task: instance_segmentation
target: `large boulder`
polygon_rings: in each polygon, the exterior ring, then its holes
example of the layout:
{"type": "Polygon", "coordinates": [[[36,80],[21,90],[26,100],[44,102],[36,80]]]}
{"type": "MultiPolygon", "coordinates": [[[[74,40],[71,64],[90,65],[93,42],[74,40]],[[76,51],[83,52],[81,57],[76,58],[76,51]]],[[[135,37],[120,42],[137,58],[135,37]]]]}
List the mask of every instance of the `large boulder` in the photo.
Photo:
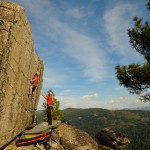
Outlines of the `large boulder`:
{"type": "Polygon", "coordinates": [[[55,129],[53,133],[52,140],[51,139],[50,143],[52,150],[58,149],[62,150],[66,149],[71,150],[98,150],[98,145],[96,141],[87,133],[71,125],[63,124],[61,124],[56,130],[55,129]]]}
{"type": "Polygon", "coordinates": [[[29,125],[34,121],[34,116],[40,94],[41,89],[42,85],[42,79],[44,67],[42,62],[36,54],[34,50],[34,44],[33,44],[31,28],[26,16],[24,8],[20,6],[16,3],[4,2],[0,2],[0,149],[4,145],[8,143],[27,127],[29,125]],[[30,80],[36,71],[40,71],[40,83],[38,87],[35,92],[35,100],[29,99],[27,95],[29,88],[30,84],[30,80]]]}
{"type": "Polygon", "coordinates": [[[123,135],[117,131],[116,131],[113,129],[107,128],[102,129],[100,132],[98,132],[96,136],[100,144],[113,148],[115,150],[121,150],[125,149],[130,142],[128,138],[129,137],[127,137],[124,135],[123,135]]]}

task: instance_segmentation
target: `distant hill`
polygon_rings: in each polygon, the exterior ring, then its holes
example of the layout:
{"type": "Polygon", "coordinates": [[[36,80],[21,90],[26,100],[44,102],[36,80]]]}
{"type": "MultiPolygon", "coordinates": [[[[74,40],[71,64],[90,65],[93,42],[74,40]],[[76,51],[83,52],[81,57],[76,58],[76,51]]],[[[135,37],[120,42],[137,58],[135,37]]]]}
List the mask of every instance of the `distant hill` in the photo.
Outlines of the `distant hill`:
{"type": "Polygon", "coordinates": [[[130,139],[131,143],[127,149],[134,150],[134,149],[139,150],[149,150],[150,146],[150,111],[138,110],[108,110],[99,108],[81,109],[77,109],[70,108],[63,110],[64,115],[66,120],[67,120],[72,124],[83,130],[84,130],[94,137],[97,132],[106,127],[109,127],[114,129],[125,135],[130,139]]]}
{"type": "Polygon", "coordinates": [[[146,106],[144,107],[137,107],[122,109],[125,110],[145,110],[150,111],[150,106],[146,106]]]}
{"type": "Polygon", "coordinates": [[[36,111],[36,119],[37,123],[39,123],[43,122],[44,114],[43,115],[43,110],[38,110],[40,111],[36,111]]]}
{"type": "MultiPolygon", "coordinates": [[[[81,109],[75,108],[69,108],[62,111],[66,120],[71,124],[87,132],[93,137],[95,137],[96,133],[100,131],[102,129],[106,127],[112,128],[127,136],[131,142],[131,143],[127,148],[126,150],[149,150],[150,146],[150,111],[140,110],[110,110],[98,108],[81,109]]],[[[37,113],[37,118],[39,121],[38,117],[40,113],[38,115],[37,113]]]]}

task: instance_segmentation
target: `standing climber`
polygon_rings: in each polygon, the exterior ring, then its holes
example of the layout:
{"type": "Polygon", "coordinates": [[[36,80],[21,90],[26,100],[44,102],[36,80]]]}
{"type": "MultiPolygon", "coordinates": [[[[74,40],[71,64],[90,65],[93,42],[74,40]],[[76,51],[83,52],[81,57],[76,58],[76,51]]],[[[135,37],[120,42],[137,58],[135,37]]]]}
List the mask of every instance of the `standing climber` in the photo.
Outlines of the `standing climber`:
{"type": "Polygon", "coordinates": [[[53,102],[53,96],[52,92],[48,91],[48,94],[46,95],[43,93],[40,94],[45,98],[47,105],[47,115],[48,121],[48,125],[52,125],[52,116],[51,111],[53,108],[52,106],[53,102]]]}
{"type": "Polygon", "coordinates": [[[29,89],[29,93],[28,96],[32,95],[32,99],[34,99],[34,92],[38,85],[39,81],[39,72],[36,72],[33,77],[30,81],[31,85],[29,89]]]}

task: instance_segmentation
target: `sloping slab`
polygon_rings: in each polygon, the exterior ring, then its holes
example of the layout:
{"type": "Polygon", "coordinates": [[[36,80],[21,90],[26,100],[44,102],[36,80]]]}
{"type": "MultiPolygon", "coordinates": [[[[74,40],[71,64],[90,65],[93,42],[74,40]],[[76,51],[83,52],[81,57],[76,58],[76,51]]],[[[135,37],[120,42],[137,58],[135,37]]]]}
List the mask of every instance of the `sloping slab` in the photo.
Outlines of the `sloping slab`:
{"type": "Polygon", "coordinates": [[[52,123],[52,125],[48,125],[48,123],[47,122],[43,122],[35,126],[31,129],[27,129],[24,131],[23,131],[21,136],[18,142],[17,141],[17,146],[23,146],[32,144],[41,142],[47,140],[51,137],[52,130],[53,128],[57,128],[61,123],[61,121],[59,120],[54,120],[52,123]]]}
{"type": "Polygon", "coordinates": [[[52,125],[48,125],[48,123],[47,122],[43,122],[37,125],[31,129],[30,130],[26,130],[22,132],[24,135],[35,134],[39,134],[46,133],[51,131],[51,129],[56,128],[60,125],[61,121],[59,120],[54,120],[52,123],[52,125]]]}

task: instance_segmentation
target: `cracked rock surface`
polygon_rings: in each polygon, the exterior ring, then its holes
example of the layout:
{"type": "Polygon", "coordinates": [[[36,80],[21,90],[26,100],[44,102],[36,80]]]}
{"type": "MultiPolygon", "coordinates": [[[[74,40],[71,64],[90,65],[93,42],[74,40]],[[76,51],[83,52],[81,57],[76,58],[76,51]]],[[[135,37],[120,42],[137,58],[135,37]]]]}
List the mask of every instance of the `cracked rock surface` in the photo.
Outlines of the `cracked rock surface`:
{"type": "Polygon", "coordinates": [[[24,8],[15,3],[7,2],[0,2],[0,148],[9,142],[33,122],[35,115],[35,109],[36,109],[42,85],[42,79],[44,67],[42,62],[35,52],[34,47],[31,28],[26,16],[24,8]],[[36,71],[40,71],[40,83],[38,87],[35,92],[35,99],[33,100],[28,98],[27,94],[29,90],[30,80],[36,71]]]}
{"type": "MultiPolygon", "coordinates": [[[[99,145],[88,133],[79,129],[74,126],[62,123],[59,127],[53,130],[52,135],[48,143],[50,146],[50,150],[112,150],[112,149],[103,145],[99,145]]],[[[16,139],[8,146],[3,150],[7,150],[43,150],[47,150],[45,149],[43,144],[39,144],[33,145],[16,147],[16,144],[15,144],[18,139],[16,139]]]]}

